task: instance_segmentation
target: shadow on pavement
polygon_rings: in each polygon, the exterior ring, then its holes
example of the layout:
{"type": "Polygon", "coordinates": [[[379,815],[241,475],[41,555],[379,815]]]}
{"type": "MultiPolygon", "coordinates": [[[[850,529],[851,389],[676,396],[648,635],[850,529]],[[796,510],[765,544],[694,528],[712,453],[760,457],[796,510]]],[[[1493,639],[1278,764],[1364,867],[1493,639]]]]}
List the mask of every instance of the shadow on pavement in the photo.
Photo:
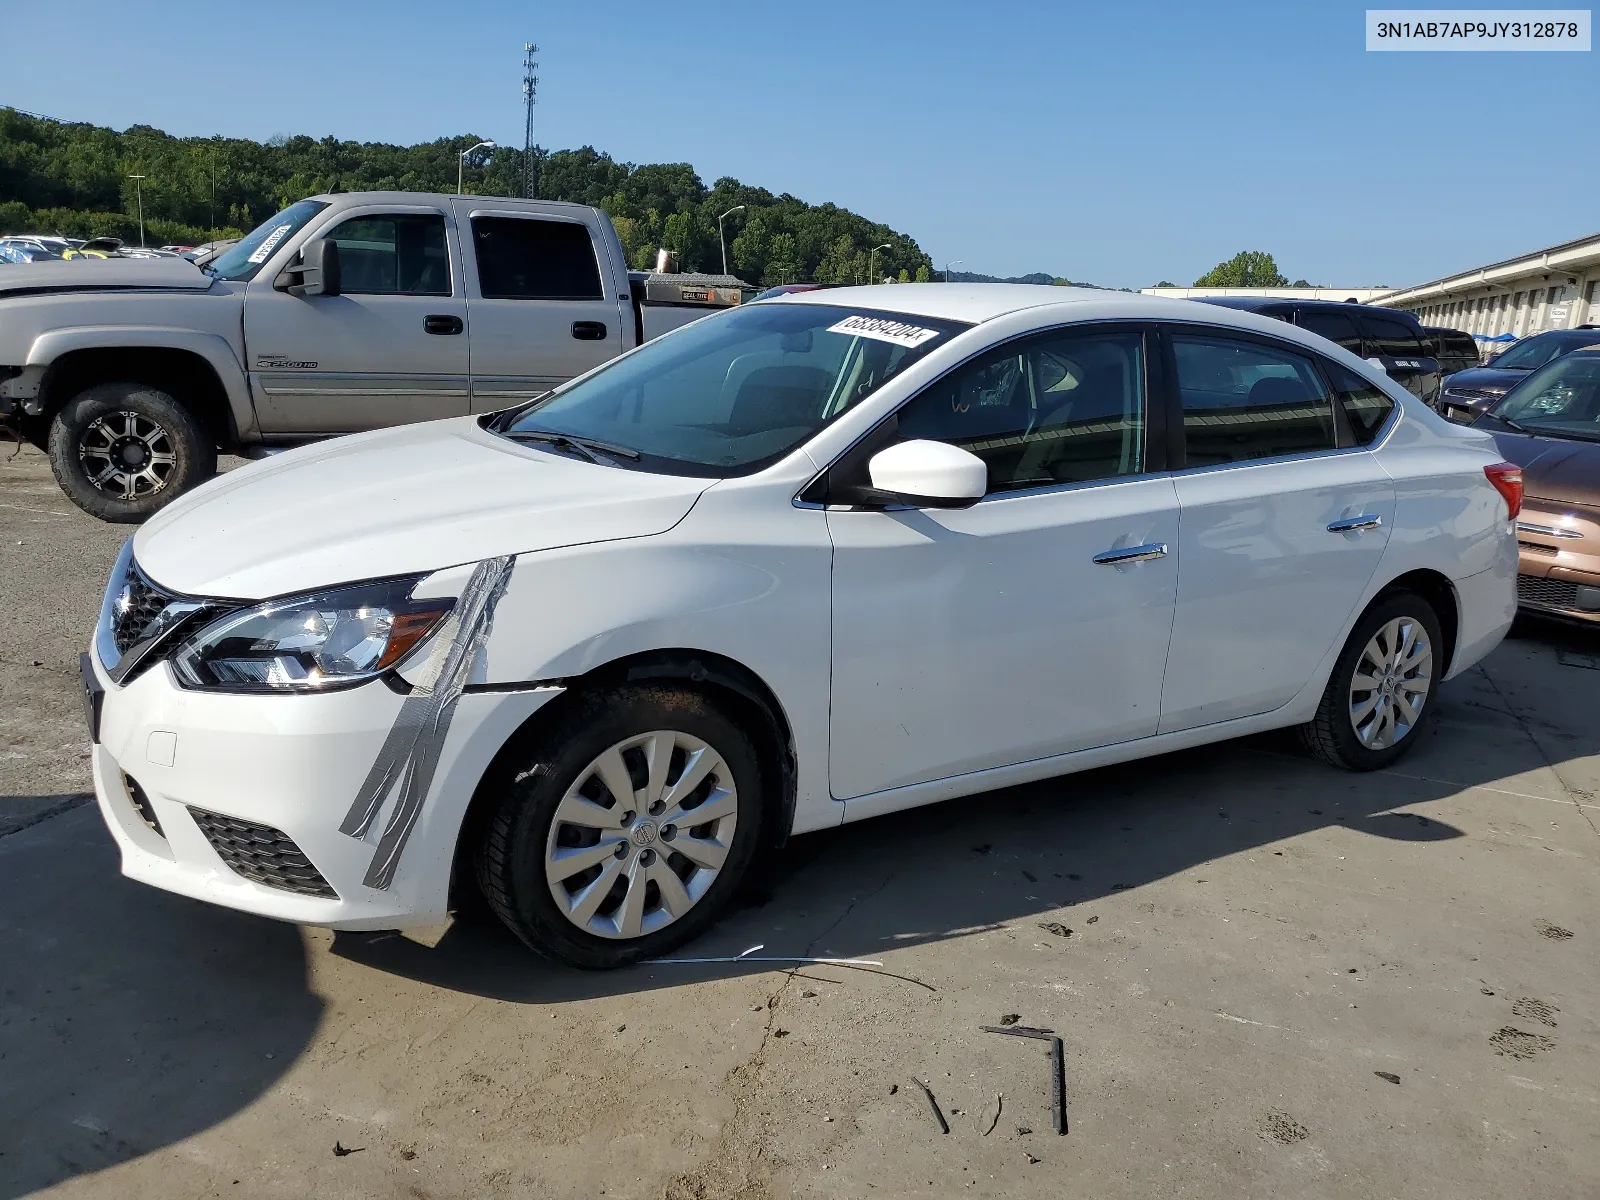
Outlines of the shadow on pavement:
{"type": "MultiPolygon", "coordinates": [[[[23,1197],[60,1181],[101,1170],[207,1129],[240,1111],[279,1079],[311,1041],[323,1004],[307,990],[303,940],[295,928],[195,902],[122,879],[115,848],[92,804],[83,804],[0,838],[0,1198],[23,1197]]],[[[0,811],[25,798],[0,798],[0,811]]]]}

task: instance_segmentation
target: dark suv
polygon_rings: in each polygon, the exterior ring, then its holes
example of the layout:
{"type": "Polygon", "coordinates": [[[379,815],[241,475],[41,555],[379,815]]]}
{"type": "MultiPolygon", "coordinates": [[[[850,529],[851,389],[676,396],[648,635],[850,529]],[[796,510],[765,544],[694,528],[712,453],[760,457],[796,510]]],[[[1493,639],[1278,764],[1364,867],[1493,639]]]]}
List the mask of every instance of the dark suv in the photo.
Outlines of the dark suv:
{"type": "Polygon", "coordinates": [[[1439,412],[1455,422],[1471,422],[1529,375],[1531,371],[1574,351],[1600,346],[1600,330],[1590,324],[1569,330],[1551,330],[1521,339],[1485,366],[1476,366],[1448,375],[1442,386],[1438,406],[1439,412]]]}
{"type": "Polygon", "coordinates": [[[1447,379],[1451,374],[1479,366],[1481,362],[1481,357],[1476,341],[1471,334],[1453,328],[1423,326],[1424,332],[1432,340],[1442,379],[1447,379]]]}
{"type": "Polygon", "coordinates": [[[1204,302],[1258,313],[1285,321],[1320,335],[1380,367],[1395,380],[1431,405],[1439,389],[1440,371],[1434,344],[1414,315],[1402,310],[1376,309],[1354,303],[1296,300],[1252,296],[1206,298],[1204,302]]]}

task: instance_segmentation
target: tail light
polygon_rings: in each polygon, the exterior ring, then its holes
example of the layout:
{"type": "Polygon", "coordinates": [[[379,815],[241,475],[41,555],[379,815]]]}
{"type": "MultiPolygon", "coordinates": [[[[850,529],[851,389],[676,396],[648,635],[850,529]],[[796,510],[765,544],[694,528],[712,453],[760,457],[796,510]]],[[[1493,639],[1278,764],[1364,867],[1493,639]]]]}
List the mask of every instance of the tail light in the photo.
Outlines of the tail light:
{"type": "Polygon", "coordinates": [[[1506,501],[1509,512],[1509,518],[1514,520],[1519,514],[1522,507],[1524,484],[1522,468],[1509,462],[1500,462],[1485,467],[1484,472],[1489,481],[1506,501]]]}

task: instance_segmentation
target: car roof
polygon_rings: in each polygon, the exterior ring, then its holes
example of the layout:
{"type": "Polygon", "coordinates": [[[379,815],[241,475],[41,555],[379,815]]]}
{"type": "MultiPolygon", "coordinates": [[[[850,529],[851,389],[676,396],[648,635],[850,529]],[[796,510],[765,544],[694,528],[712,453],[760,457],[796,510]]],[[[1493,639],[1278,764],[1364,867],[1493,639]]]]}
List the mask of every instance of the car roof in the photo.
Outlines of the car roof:
{"type": "Polygon", "coordinates": [[[1087,305],[1097,310],[1093,315],[1125,315],[1131,319],[1160,314],[1173,318],[1204,319],[1205,315],[1194,302],[1117,291],[1046,285],[969,283],[929,283],[853,286],[784,294],[759,302],[766,304],[817,304],[839,307],[857,307],[906,315],[979,323],[1021,310],[1047,306],[1087,305]]]}

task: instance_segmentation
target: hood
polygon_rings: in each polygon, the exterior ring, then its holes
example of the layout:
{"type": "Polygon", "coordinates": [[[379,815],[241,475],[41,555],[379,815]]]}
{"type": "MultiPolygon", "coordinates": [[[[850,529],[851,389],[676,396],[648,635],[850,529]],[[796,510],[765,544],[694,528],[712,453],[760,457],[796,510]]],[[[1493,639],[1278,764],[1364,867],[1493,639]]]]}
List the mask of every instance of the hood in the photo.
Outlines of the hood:
{"type": "Polygon", "coordinates": [[[87,259],[27,264],[25,269],[0,271],[0,301],[10,296],[69,291],[96,291],[125,289],[207,291],[213,280],[189,261],[178,258],[132,259],[87,259]]]}
{"type": "Polygon", "coordinates": [[[302,447],[227,473],[175,502],[146,523],[135,536],[134,556],[151,579],[166,588],[195,596],[259,599],[383,576],[426,572],[490,557],[662,533],[680,522],[712,480],[663,475],[593,464],[501,439],[480,429],[475,418],[461,418],[372,432],[302,447]]]}
{"type": "Polygon", "coordinates": [[[1525,496],[1563,504],[1600,507],[1600,443],[1495,431],[1493,436],[1502,456],[1523,468],[1525,496]]]}
{"type": "Polygon", "coordinates": [[[1486,392],[1496,396],[1501,395],[1530,375],[1530,371],[1497,369],[1491,367],[1469,368],[1450,375],[1443,381],[1443,388],[1452,391],[1486,392]]]}

